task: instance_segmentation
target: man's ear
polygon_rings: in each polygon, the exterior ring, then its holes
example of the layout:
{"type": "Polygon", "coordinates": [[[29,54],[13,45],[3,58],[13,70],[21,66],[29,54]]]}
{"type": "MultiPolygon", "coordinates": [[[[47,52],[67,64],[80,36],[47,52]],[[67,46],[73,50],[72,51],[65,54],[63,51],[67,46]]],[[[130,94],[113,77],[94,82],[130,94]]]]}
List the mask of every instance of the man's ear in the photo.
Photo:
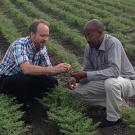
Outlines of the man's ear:
{"type": "Polygon", "coordinates": [[[102,31],[98,31],[99,38],[100,37],[104,34],[103,33],[102,31]]]}
{"type": "Polygon", "coordinates": [[[30,35],[32,37],[36,34],[33,32],[31,32],[30,35]]]}

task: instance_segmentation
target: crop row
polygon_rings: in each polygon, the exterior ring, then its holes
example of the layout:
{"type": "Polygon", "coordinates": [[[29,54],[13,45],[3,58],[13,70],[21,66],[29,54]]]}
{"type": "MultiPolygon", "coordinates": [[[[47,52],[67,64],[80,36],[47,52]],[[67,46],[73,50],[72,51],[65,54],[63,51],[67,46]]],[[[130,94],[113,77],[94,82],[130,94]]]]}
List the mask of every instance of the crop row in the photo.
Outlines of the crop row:
{"type": "Polygon", "coordinates": [[[110,1],[104,0],[102,1],[98,0],[97,3],[100,2],[98,3],[102,3],[106,6],[109,6],[107,5],[114,7],[115,7],[121,11],[129,13],[131,13],[135,12],[134,3],[135,5],[134,0],[130,1],[131,2],[127,1],[122,1],[124,0],[116,1],[118,0],[114,1],[110,1]]]}
{"type": "MultiPolygon", "coordinates": [[[[119,11],[121,10],[119,9],[114,8],[116,7],[110,6],[109,7],[100,1],[101,2],[95,2],[91,0],[87,1],[89,0],[82,1],[84,0],[80,0],[80,2],[84,3],[84,5],[89,5],[97,8],[101,10],[103,10],[110,16],[111,16],[117,21],[121,22],[122,24],[129,25],[133,26],[134,25],[134,21],[132,19],[128,19],[123,17],[124,13],[119,11]],[[121,14],[120,16],[118,15],[121,14]],[[117,13],[114,13],[115,12],[117,13]]],[[[126,17],[129,17],[129,14],[126,14],[126,17]]]]}
{"type": "Polygon", "coordinates": [[[106,24],[107,30],[109,30],[109,32],[115,32],[116,28],[118,32],[127,32],[129,30],[129,26],[128,25],[124,25],[123,22],[125,21],[121,20],[118,20],[118,18],[109,12],[106,11],[102,9],[100,9],[91,5],[85,4],[75,0],[63,0],[68,3],[69,3],[74,6],[74,7],[83,9],[88,12],[91,13],[97,14],[99,15],[101,19],[103,19],[106,24]]]}
{"type": "Polygon", "coordinates": [[[84,38],[81,36],[79,31],[75,29],[72,28],[72,29],[68,27],[69,26],[64,23],[62,22],[64,21],[59,21],[53,18],[52,18],[43,12],[39,11],[32,3],[27,1],[28,0],[11,0],[15,5],[16,3],[16,6],[20,8],[21,11],[25,13],[29,16],[35,18],[39,18],[39,17],[44,19],[48,21],[52,25],[50,25],[52,32],[53,30],[53,35],[55,38],[63,40],[65,42],[70,46],[74,46],[74,47],[82,49],[83,48],[84,48],[86,42],[84,38]]]}
{"type": "Polygon", "coordinates": [[[56,4],[52,3],[51,3],[48,1],[45,2],[44,0],[35,0],[37,1],[33,0],[29,0],[33,3],[34,3],[34,5],[38,6],[39,9],[45,12],[46,12],[46,11],[50,13],[56,17],[58,17],[60,21],[62,19],[64,23],[66,23],[72,27],[73,28],[78,28],[76,29],[81,30],[83,27],[86,21],[87,23],[88,19],[84,19],[78,16],[76,16],[71,13],[64,11],[66,10],[61,10],[59,7],[58,8],[56,4]]]}

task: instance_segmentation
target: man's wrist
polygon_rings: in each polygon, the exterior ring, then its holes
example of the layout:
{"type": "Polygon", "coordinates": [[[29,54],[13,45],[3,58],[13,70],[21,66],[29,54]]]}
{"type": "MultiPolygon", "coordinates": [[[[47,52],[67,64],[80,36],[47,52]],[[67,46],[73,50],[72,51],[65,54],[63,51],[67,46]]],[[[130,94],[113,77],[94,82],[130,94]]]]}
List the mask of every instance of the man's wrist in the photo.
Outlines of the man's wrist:
{"type": "Polygon", "coordinates": [[[76,81],[76,83],[79,83],[79,79],[75,78],[72,74],[71,77],[73,77],[76,81]]]}

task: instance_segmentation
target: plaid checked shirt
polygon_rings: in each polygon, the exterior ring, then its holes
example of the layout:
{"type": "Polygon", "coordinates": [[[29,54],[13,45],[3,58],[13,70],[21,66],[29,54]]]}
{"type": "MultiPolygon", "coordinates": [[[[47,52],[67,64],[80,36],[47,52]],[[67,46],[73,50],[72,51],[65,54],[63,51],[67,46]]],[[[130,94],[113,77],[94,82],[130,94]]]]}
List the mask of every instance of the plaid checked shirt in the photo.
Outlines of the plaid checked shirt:
{"type": "Polygon", "coordinates": [[[48,55],[47,50],[46,48],[41,49],[37,51],[31,40],[29,36],[25,37],[24,37],[17,40],[10,45],[1,63],[0,64],[0,75],[14,75],[21,71],[20,66],[20,65],[26,61],[28,61],[32,64],[34,65],[45,66],[51,66],[51,63],[48,55]]]}

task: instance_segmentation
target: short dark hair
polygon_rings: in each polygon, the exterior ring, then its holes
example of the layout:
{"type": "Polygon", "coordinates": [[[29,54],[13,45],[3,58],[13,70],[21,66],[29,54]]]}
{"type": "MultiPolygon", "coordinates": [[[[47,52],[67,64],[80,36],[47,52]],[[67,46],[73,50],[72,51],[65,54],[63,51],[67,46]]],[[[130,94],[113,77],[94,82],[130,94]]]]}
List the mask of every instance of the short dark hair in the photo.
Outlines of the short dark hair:
{"type": "Polygon", "coordinates": [[[49,26],[49,23],[46,21],[42,19],[36,19],[36,21],[35,19],[29,27],[29,33],[34,32],[32,33],[36,33],[37,32],[37,28],[40,23],[44,24],[48,26],[49,26]]]}
{"type": "Polygon", "coordinates": [[[105,29],[103,22],[101,22],[101,21],[97,19],[93,19],[89,21],[85,24],[83,31],[83,34],[84,36],[88,34],[90,30],[93,31],[98,31],[103,32],[105,29]]]}

